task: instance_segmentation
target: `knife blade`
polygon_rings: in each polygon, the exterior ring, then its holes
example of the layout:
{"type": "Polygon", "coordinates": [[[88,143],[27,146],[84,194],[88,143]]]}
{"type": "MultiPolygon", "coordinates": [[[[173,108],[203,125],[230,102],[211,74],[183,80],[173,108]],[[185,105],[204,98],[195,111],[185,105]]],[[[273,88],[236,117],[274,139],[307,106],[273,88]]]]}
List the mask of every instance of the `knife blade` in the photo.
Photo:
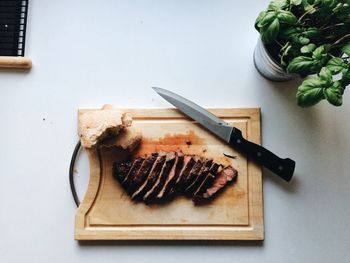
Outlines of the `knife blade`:
{"type": "Polygon", "coordinates": [[[295,161],[289,158],[282,159],[275,154],[260,145],[251,142],[242,137],[242,132],[237,128],[231,126],[210,112],[191,101],[175,93],[168,90],[156,87],[152,88],[162,97],[177,108],[182,112],[225,141],[231,146],[245,154],[250,158],[267,168],[278,176],[287,181],[290,181],[293,175],[295,168],[295,161]]]}

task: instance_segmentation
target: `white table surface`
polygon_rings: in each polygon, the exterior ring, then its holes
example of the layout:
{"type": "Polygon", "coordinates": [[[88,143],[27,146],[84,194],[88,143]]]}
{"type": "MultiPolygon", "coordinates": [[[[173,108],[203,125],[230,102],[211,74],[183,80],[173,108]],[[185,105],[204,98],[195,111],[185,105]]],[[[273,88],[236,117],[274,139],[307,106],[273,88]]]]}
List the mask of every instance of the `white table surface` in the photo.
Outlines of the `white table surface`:
{"type": "MultiPolygon", "coordinates": [[[[350,249],[350,136],[350,92],[346,91],[343,107],[336,108],[324,102],[308,110],[297,107],[294,99],[297,82],[276,84],[263,79],[254,68],[252,57],[258,35],[253,26],[256,15],[267,6],[267,1],[152,0],[50,1],[31,0],[30,6],[26,55],[33,59],[33,69],[29,72],[0,71],[0,118],[1,122],[0,151],[1,172],[0,179],[0,262],[192,262],[304,262],[349,262],[350,249]],[[77,109],[81,107],[99,107],[108,102],[121,107],[170,107],[165,101],[151,90],[150,86],[159,86],[173,90],[207,107],[262,107],[262,133],[263,145],[282,155],[295,159],[297,164],[295,178],[289,183],[285,183],[264,170],[264,196],[265,242],[96,242],[80,244],[73,239],[75,208],[68,184],[68,164],[77,139],[76,129],[77,109]]],[[[88,176],[87,157],[83,154],[79,156],[77,180],[80,197],[84,194],[88,176]]]]}

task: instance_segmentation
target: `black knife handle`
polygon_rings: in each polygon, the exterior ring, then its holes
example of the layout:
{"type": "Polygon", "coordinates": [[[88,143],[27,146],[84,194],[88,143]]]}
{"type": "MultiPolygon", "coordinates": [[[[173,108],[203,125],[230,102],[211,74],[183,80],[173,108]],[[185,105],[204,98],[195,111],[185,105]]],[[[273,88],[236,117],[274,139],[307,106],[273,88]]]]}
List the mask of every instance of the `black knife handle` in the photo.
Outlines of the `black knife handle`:
{"type": "Polygon", "coordinates": [[[277,175],[286,181],[290,181],[293,175],[295,167],[295,161],[288,158],[283,159],[274,154],[265,148],[261,146],[251,142],[243,138],[241,131],[237,129],[233,129],[231,134],[229,144],[246,154],[250,158],[251,158],[260,164],[264,166],[277,175]]]}

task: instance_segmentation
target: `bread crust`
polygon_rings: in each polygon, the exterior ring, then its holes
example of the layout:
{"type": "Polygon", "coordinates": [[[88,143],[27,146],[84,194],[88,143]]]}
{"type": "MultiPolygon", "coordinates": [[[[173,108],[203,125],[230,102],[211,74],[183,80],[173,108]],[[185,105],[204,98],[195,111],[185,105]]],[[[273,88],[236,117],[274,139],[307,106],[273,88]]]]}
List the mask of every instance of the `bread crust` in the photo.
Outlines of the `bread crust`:
{"type": "MultiPolygon", "coordinates": [[[[117,136],[120,132],[126,128],[131,126],[132,122],[132,118],[125,113],[118,109],[117,109],[110,105],[104,105],[100,110],[88,111],[82,114],[79,119],[78,128],[78,134],[81,141],[81,145],[85,148],[92,148],[99,144],[103,140],[107,137],[117,136]]],[[[123,146],[125,146],[127,144],[123,143],[123,146]]],[[[129,136],[127,140],[130,140],[129,136]]]]}

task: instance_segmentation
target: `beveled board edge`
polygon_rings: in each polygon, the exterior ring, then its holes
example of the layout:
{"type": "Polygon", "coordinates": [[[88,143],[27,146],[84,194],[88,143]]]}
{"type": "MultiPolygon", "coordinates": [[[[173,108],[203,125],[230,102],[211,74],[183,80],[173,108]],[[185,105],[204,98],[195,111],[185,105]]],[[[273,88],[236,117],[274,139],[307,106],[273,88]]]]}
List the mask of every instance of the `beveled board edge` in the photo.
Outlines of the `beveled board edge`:
{"type": "MultiPolygon", "coordinates": [[[[250,176],[248,178],[249,192],[249,226],[236,226],[232,227],[228,226],[201,226],[197,227],[193,226],[137,226],[127,227],[123,226],[117,227],[90,227],[85,216],[91,208],[98,193],[101,173],[98,154],[96,150],[87,150],[90,166],[90,178],[88,188],[84,198],[77,210],[75,220],[75,231],[74,236],[75,240],[264,240],[263,204],[262,187],[262,168],[248,159],[248,167],[250,176]]],[[[221,118],[250,118],[249,125],[247,131],[249,140],[261,145],[260,108],[210,108],[209,111],[221,118]]],[[[184,116],[179,110],[172,108],[138,108],[130,109],[124,108],[120,110],[127,112],[135,119],[162,119],[183,118],[184,116]]],[[[78,109],[78,118],[82,113],[95,109],[78,109]]]]}

